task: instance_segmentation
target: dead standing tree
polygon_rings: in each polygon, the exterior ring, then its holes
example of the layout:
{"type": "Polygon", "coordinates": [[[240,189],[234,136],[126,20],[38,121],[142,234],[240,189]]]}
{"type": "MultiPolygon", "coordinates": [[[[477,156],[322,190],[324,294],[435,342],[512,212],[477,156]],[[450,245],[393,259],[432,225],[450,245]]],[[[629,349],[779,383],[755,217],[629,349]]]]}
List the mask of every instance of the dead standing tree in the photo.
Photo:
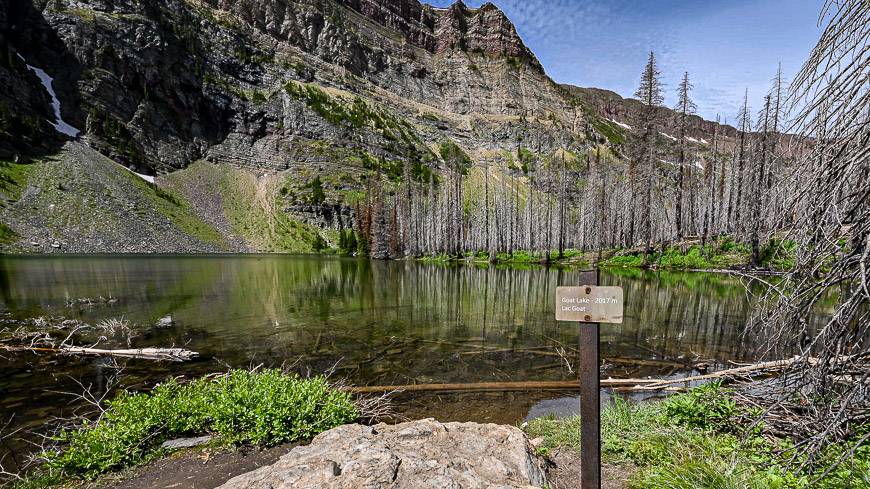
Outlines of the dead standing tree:
{"type": "Polygon", "coordinates": [[[819,22],[827,24],[816,47],[791,86],[788,102],[799,111],[792,130],[805,136],[812,150],[796,168],[795,182],[804,182],[800,192],[791,204],[796,220],[791,236],[797,243],[794,270],[768,292],[749,330],[756,338],[766,338],[765,351],[770,357],[796,353],[799,359],[755,401],[765,407],[767,425],[798,438],[794,460],[813,465],[828,444],[850,437],[856,445],[866,444],[870,435],[857,430],[870,419],[870,234],[870,91],[867,74],[870,67],[870,3],[862,0],[842,1],[827,0],[819,22]],[[818,314],[822,301],[834,300],[830,314],[818,314]]]}

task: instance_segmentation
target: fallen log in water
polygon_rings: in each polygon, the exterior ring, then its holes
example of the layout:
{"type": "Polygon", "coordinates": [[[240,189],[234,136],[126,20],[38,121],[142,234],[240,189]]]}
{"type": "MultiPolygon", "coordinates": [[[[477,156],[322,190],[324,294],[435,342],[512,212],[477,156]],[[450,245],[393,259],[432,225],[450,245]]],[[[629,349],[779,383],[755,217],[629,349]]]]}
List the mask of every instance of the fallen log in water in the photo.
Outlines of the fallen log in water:
{"type": "MultiPolygon", "coordinates": [[[[574,380],[566,381],[532,381],[426,384],[371,386],[346,386],[341,389],[348,392],[362,394],[392,392],[437,392],[460,391],[522,391],[545,390],[579,390],[579,381],[574,380]]],[[[613,388],[622,391],[673,391],[681,389],[674,384],[683,384],[736,377],[780,370],[796,362],[798,358],[765,362],[728,369],[709,374],[671,379],[600,379],[600,387],[613,388]]]]}
{"type": "MultiPolygon", "coordinates": [[[[418,384],[383,386],[346,386],[341,389],[353,393],[378,393],[398,391],[406,392],[465,391],[519,391],[542,390],[579,390],[579,381],[574,380],[570,381],[532,381],[461,383],[447,384],[418,384]]],[[[658,379],[601,379],[601,387],[634,386],[641,384],[658,382],[658,379]]]]}
{"type": "Polygon", "coordinates": [[[658,390],[675,384],[699,382],[710,380],[714,380],[745,376],[751,374],[781,370],[791,365],[799,359],[799,357],[795,357],[790,359],[765,362],[747,365],[735,368],[723,370],[708,374],[680,378],[668,379],[661,379],[655,382],[644,385],[635,386],[632,390],[658,390]]]}
{"type": "Polygon", "coordinates": [[[128,349],[102,349],[82,347],[66,346],[62,346],[58,348],[38,347],[16,346],[2,346],[1,348],[7,351],[19,351],[48,352],[66,355],[107,356],[150,360],[182,362],[198,357],[198,353],[194,351],[178,348],[150,348],[128,349]]]}

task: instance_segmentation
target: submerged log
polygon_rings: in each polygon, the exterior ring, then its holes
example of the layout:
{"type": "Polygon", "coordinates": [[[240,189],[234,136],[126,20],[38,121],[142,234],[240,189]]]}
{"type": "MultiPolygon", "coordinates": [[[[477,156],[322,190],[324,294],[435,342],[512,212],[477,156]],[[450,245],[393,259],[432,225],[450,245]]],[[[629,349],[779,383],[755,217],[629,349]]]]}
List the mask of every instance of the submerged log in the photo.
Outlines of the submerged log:
{"type": "Polygon", "coordinates": [[[101,349],[78,347],[65,347],[60,350],[61,354],[74,355],[84,355],[107,356],[164,361],[171,361],[180,362],[190,360],[199,356],[198,352],[179,348],[151,348],[129,349],[101,349]]]}
{"type": "Polygon", "coordinates": [[[62,346],[58,348],[40,347],[14,346],[4,346],[2,348],[8,351],[19,351],[48,352],[66,355],[105,356],[162,361],[168,361],[181,362],[190,360],[199,356],[198,352],[179,348],[150,348],[128,349],[103,349],[82,347],[66,346],[62,346]]]}

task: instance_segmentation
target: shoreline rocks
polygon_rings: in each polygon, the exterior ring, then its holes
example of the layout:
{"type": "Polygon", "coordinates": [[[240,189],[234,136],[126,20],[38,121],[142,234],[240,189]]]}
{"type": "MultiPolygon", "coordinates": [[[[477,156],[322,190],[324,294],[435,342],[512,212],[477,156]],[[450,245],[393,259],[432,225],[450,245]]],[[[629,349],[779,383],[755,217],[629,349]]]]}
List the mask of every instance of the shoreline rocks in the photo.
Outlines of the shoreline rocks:
{"type": "Polygon", "coordinates": [[[390,488],[531,488],[547,486],[546,462],[535,454],[535,449],[522,431],[513,426],[471,423],[442,423],[429,418],[393,425],[379,424],[374,426],[344,425],[318,435],[308,445],[296,447],[273,464],[236,477],[223,484],[219,489],[390,488]]]}

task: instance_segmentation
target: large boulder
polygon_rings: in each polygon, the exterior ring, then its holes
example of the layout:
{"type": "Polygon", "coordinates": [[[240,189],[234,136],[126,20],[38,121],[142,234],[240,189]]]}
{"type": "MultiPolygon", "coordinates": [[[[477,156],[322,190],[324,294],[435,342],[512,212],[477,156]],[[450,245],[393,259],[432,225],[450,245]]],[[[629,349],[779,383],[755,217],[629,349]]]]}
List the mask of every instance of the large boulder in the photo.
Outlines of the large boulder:
{"type": "Polygon", "coordinates": [[[545,486],[546,480],[543,461],[534,454],[534,449],[522,431],[512,426],[470,423],[441,423],[431,419],[393,425],[379,424],[375,426],[345,425],[320,434],[308,445],[295,448],[274,464],[233,478],[218,489],[225,489],[382,488],[464,488],[528,488],[545,486]]]}

